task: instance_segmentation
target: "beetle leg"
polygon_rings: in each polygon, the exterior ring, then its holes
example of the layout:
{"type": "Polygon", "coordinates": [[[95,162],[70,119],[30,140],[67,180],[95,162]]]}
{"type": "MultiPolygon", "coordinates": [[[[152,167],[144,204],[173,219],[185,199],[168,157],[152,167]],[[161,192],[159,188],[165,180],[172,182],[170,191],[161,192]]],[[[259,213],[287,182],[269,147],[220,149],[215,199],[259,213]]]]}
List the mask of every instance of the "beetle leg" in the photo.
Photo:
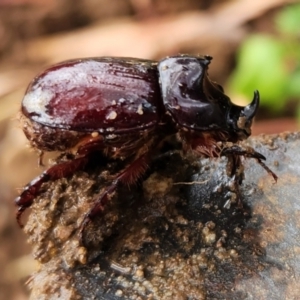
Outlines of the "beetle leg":
{"type": "Polygon", "coordinates": [[[239,183],[237,184],[242,184],[242,182],[244,178],[244,170],[243,165],[241,160],[241,156],[234,153],[231,153],[226,155],[228,160],[227,167],[227,172],[230,177],[235,177],[235,181],[239,183]]]}
{"type": "Polygon", "coordinates": [[[118,187],[126,184],[130,186],[136,183],[142,174],[143,175],[146,171],[150,160],[149,151],[148,153],[143,154],[137,158],[131,163],[122,171],[116,175],[112,183],[106,188],[104,192],[101,193],[99,197],[95,202],[93,206],[90,210],[85,216],[80,226],[79,233],[80,238],[82,241],[83,232],[88,224],[92,219],[100,214],[104,211],[106,205],[110,200],[118,187]]]}
{"type": "Polygon", "coordinates": [[[88,156],[82,156],[69,161],[58,164],[51,167],[33,180],[28,184],[25,187],[19,197],[15,198],[15,202],[18,207],[16,218],[18,223],[22,228],[21,217],[25,210],[32,205],[34,199],[38,194],[43,183],[50,181],[55,180],[72,175],[76,171],[83,168],[87,164],[88,160],[88,156]]]}
{"type": "Polygon", "coordinates": [[[261,161],[266,159],[263,155],[251,148],[244,149],[236,145],[223,149],[220,155],[225,155],[228,159],[228,166],[227,164],[229,176],[233,177],[234,183],[233,181],[234,186],[233,188],[235,193],[237,194],[237,199],[239,207],[243,207],[242,201],[241,201],[239,185],[242,184],[244,177],[244,168],[241,159],[241,155],[248,158],[252,158],[256,159],[259,164],[274,178],[276,183],[278,176],[261,161]]]}
{"type": "MultiPolygon", "coordinates": [[[[236,145],[233,146],[228,148],[223,149],[221,155],[225,155],[225,156],[229,157],[229,155],[234,156],[242,156],[250,158],[254,158],[261,166],[263,168],[267,171],[268,174],[272,176],[276,183],[278,178],[277,175],[262,161],[266,159],[263,155],[251,148],[244,149],[236,145]]],[[[233,171],[232,169],[233,173],[235,173],[234,169],[233,171]]]]}

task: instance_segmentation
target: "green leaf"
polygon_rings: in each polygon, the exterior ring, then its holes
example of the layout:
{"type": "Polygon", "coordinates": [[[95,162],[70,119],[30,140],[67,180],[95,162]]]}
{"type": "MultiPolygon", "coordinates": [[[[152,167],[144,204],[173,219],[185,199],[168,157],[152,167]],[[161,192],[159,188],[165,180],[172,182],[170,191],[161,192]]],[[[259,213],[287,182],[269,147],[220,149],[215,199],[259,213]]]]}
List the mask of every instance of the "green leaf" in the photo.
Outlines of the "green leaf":
{"type": "Polygon", "coordinates": [[[240,50],[238,57],[238,64],[229,81],[229,86],[234,93],[241,94],[248,97],[253,93],[253,90],[258,89],[261,95],[262,104],[268,106],[273,110],[280,110],[285,104],[285,95],[288,82],[288,73],[283,60],[285,49],[284,44],[269,36],[265,35],[254,35],[245,41],[240,50]]]}
{"type": "Polygon", "coordinates": [[[288,96],[299,98],[300,101],[300,69],[298,69],[290,76],[288,84],[288,96]]]}
{"type": "Polygon", "coordinates": [[[300,4],[294,4],[296,5],[291,5],[286,7],[279,13],[278,14],[275,20],[275,22],[277,26],[278,31],[279,31],[283,33],[299,36],[300,32],[300,4]]]}

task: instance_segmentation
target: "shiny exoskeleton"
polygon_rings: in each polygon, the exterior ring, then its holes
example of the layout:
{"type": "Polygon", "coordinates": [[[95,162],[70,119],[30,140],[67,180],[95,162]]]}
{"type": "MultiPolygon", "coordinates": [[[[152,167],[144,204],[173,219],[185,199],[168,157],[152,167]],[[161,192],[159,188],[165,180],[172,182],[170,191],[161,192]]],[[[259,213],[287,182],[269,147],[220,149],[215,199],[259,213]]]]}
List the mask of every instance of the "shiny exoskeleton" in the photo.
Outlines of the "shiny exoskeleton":
{"type": "MultiPolygon", "coordinates": [[[[21,117],[24,132],[33,147],[43,151],[60,151],[71,154],[72,158],[51,167],[27,185],[16,201],[18,208],[17,218],[19,223],[22,212],[31,205],[34,199],[39,193],[41,185],[45,182],[72,175],[76,171],[85,167],[95,153],[100,152],[113,159],[120,159],[126,162],[126,167],[116,174],[113,180],[101,194],[85,217],[81,229],[81,231],[89,220],[103,211],[107,202],[120,184],[133,184],[144,173],[162,141],[167,137],[176,133],[181,141],[184,152],[190,151],[202,157],[212,157],[227,156],[232,163],[231,177],[238,174],[242,156],[255,158],[266,171],[276,179],[276,175],[261,161],[266,158],[252,149],[243,149],[236,143],[247,138],[251,133],[251,124],[259,105],[259,93],[255,91],[253,101],[245,107],[238,106],[232,103],[229,97],[225,95],[222,87],[208,78],[207,70],[212,58],[208,56],[195,56],[179,55],[172,57],[167,57],[159,62],[132,58],[117,58],[107,57],[80,59],[64,62],[49,68],[36,77],[29,86],[22,102],[21,117]]],[[[235,177],[239,185],[242,180],[242,174],[235,177]]]]}

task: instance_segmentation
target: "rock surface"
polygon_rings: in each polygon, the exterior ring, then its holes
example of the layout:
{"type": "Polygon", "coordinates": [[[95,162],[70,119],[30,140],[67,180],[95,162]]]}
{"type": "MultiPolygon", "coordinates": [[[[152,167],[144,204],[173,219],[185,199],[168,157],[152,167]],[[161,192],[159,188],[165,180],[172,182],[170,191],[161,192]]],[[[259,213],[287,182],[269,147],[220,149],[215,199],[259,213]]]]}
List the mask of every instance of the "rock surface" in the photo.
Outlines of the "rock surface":
{"type": "Polygon", "coordinates": [[[114,164],[91,167],[84,172],[79,172],[69,179],[63,179],[43,185],[43,192],[34,202],[25,229],[35,257],[40,263],[40,268],[32,277],[30,283],[32,290],[31,299],[274,299],[298,299],[300,292],[299,282],[300,278],[300,133],[287,133],[274,136],[261,136],[250,139],[246,142],[267,157],[266,163],[279,177],[277,184],[253,159],[245,159],[245,179],[241,187],[242,209],[237,203],[237,195],[232,189],[232,183],[226,174],[226,161],[223,157],[217,160],[182,158],[178,153],[168,154],[156,159],[141,185],[129,188],[123,187],[114,195],[104,214],[91,222],[84,231],[82,244],[78,236],[78,229],[84,216],[101,190],[109,181],[109,175],[118,167],[114,164]]]}

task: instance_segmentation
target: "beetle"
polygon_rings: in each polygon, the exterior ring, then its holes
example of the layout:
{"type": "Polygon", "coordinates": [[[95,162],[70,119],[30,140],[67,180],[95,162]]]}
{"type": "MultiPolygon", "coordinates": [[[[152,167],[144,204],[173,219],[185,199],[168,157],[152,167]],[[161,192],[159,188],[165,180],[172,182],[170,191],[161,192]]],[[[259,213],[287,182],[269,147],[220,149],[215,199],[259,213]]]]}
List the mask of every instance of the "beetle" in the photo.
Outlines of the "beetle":
{"type": "Polygon", "coordinates": [[[184,152],[190,151],[199,156],[212,158],[226,155],[231,163],[231,176],[236,176],[236,183],[241,185],[243,176],[238,174],[241,164],[241,156],[255,158],[258,162],[276,181],[277,177],[263,162],[265,157],[253,149],[243,149],[238,143],[251,135],[251,125],[259,105],[259,92],[255,90],[252,102],[245,107],[234,104],[224,92],[223,88],[208,77],[208,67],[212,60],[212,56],[200,56],[178,55],[164,58],[160,62],[145,59],[107,57],[89,58],[66,61],[50,67],[33,79],[29,85],[22,102],[20,117],[24,132],[32,147],[45,151],[60,151],[71,155],[70,160],[58,162],[28,184],[15,201],[18,208],[17,217],[18,223],[22,226],[20,219],[25,209],[31,206],[43,183],[68,176],[85,167],[94,153],[103,152],[108,158],[125,160],[126,165],[113,179],[95,201],[94,205],[86,215],[81,226],[81,231],[90,220],[102,212],[117,187],[123,184],[132,185],[143,175],[162,141],[168,136],[177,134],[184,152]]]}

